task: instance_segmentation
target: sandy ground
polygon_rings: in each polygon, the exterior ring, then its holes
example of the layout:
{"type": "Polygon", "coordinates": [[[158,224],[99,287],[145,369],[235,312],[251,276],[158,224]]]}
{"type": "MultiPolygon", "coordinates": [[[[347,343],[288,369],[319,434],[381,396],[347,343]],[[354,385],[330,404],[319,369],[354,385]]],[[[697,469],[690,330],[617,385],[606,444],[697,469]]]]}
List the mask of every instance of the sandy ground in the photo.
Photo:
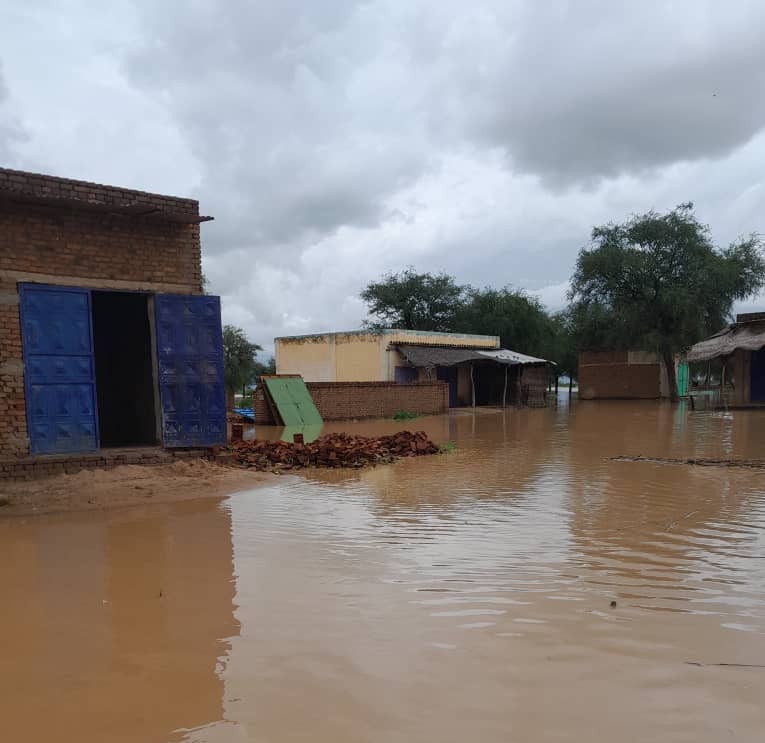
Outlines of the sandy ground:
{"type": "Polygon", "coordinates": [[[231,467],[202,460],[187,460],[165,465],[127,465],[105,470],[86,470],[70,475],[61,475],[40,480],[0,483],[0,518],[9,516],[125,507],[155,503],[166,503],[210,497],[219,497],[274,481],[276,475],[231,467]]]}

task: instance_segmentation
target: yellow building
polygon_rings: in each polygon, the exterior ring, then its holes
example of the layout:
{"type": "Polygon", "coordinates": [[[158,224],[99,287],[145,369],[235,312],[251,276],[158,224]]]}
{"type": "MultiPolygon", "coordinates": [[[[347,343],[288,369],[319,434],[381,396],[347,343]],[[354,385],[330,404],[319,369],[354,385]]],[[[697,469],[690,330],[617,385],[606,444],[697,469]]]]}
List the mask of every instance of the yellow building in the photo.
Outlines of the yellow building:
{"type": "Polygon", "coordinates": [[[522,400],[523,394],[521,378],[524,367],[537,367],[537,376],[543,379],[549,362],[502,349],[498,336],[391,329],[380,329],[275,338],[276,374],[299,374],[308,382],[382,382],[409,383],[440,380],[449,383],[449,406],[477,404],[496,404],[522,400]]]}
{"type": "Polygon", "coordinates": [[[411,330],[385,329],[339,332],[275,338],[275,357],[277,374],[300,374],[306,382],[385,381],[401,381],[402,372],[397,370],[410,368],[398,349],[402,345],[418,345],[483,350],[499,349],[499,338],[495,336],[415,331],[411,330]]]}

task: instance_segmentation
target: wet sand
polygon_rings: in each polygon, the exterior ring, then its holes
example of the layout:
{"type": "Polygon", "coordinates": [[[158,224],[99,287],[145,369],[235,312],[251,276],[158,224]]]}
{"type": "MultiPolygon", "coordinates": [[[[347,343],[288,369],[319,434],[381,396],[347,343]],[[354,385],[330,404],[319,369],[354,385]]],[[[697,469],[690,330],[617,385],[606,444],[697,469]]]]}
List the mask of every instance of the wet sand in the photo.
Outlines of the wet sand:
{"type": "Polygon", "coordinates": [[[165,465],[124,465],[109,469],[84,470],[78,473],[28,481],[0,482],[0,520],[4,517],[101,509],[122,508],[158,503],[167,503],[204,498],[219,498],[236,491],[254,487],[270,481],[273,476],[209,462],[201,459],[180,461],[165,465]]]}
{"type": "MultiPolygon", "coordinates": [[[[765,603],[765,474],[757,470],[612,461],[610,457],[759,458],[765,438],[765,415],[759,411],[693,413],[666,405],[580,403],[570,409],[464,413],[417,421],[436,441],[456,440],[456,452],[357,472],[322,471],[281,477],[218,502],[211,499],[145,507],[0,520],[0,638],[5,638],[0,679],[0,740],[181,741],[224,743],[246,741],[585,741],[760,742],[765,724],[765,603]]],[[[395,430],[393,421],[350,426],[359,434],[395,430]]]]}

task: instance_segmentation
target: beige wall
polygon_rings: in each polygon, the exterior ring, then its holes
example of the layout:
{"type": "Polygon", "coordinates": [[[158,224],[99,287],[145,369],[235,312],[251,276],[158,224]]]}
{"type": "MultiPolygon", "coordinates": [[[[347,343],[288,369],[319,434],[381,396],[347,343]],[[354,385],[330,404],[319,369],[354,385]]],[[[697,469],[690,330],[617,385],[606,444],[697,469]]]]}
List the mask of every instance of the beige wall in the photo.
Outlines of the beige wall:
{"type": "Polygon", "coordinates": [[[368,381],[395,381],[395,367],[407,365],[396,349],[389,349],[390,344],[403,343],[416,343],[424,345],[455,345],[483,349],[499,349],[499,339],[494,336],[434,333],[400,330],[386,330],[378,332],[329,333],[320,335],[279,338],[275,340],[276,370],[278,374],[301,374],[306,381],[315,382],[368,381]]]}
{"type": "Polygon", "coordinates": [[[276,370],[278,374],[301,374],[306,381],[314,382],[363,381],[387,381],[386,370],[381,361],[381,337],[373,333],[348,333],[280,339],[276,339],[275,346],[276,370]]]}

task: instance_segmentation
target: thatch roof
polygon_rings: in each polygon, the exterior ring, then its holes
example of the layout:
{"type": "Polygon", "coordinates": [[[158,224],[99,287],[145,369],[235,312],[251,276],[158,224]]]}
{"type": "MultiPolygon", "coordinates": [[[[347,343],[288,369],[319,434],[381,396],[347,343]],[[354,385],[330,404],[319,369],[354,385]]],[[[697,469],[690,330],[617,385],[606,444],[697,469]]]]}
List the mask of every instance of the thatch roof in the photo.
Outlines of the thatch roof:
{"type": "Polygon", "coordinates": [[[765,346],[765,322],[761,321],[735,323],[720,331],[714,335],[692,346],[687,355],[688,361],[705,361],[730,355],[738,349],[757,351],[765,346]]]}

